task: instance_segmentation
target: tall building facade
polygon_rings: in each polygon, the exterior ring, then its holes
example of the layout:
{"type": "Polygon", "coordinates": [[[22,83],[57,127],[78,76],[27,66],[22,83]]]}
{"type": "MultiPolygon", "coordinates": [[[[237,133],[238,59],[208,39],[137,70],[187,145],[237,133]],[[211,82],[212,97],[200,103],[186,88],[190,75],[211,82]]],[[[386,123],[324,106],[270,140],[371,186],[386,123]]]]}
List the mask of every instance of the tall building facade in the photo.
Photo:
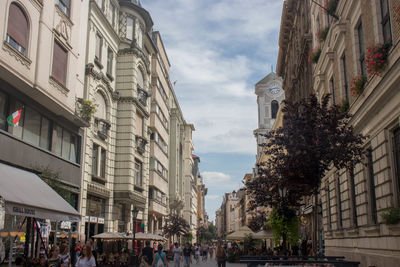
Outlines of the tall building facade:
{"type": "Polygon", "coordinates": [[[271,130],[276,118],[281,102],[284,100],[285,96],[284,92],[282,88],[282,79],[272,72],[266,76],[255,85],[255,94],[257,95],[258,117],[258,128],[254,131],[254,135],[257,141],[257,154],[256,158],[258,162],[261,156],[262,148],[260,145],[266,142],[266,139],[263,135],[267,134],[271,130]]]}
{"type": "Polygon", "coordinates": [[[162,234],[162,229],[165,219],[168,214],[167,203],[169,192],[168,180],[169,174],[169,138],[170,124],[169,101],[171,84],[169,80],[169,72],[170,64],[159,32],[152,32],[152,39],[158,51],[152,55],[152,89],[151,106],[150,127],[151,131],[150,146],[150,168],[149,207],[148,230],[153,233],[162,234]]]}
{"type": "Polygon", "coordinates": [[[400,26],[396,9],[398,1],[381,0],[379,1],[337,1],[333,17],[311,1],[286,1],[284,6],[280,39],[280,55],[278,61],[278,74],[283,77],[283,85],[287,97],[299,97],[310,88],[320,98],[327,93],[331,94],[331,104],[339,106],[353,115],[350,122],[356,132],[364,134],[367,138],[364,143],[365,155],[363,162],[356,165],[353,170],[341,170],[333,169],[328,172],[322,181],[320,191],[320,204],[322,201],[322,217],[318,223],[322,225],[321,234],[318,238],[325,246],[325,254],[330,255],[343,255],[350,260],[360,261],[362,266],[397,266],[400,256],[398,224],[391,224],[381,216],[399,207],[400,183],[399,122],[400,112],[399,67],[399,56],[400,26]],[[373,46],[386,44],[387,54],[386,62],[378,74],[371,72],[371,64],[366,60],[373,46]],[[304,27],[307,38],[308,49],[304,51],[300,39],[293,39],[294,35],[285,30],[290,24],[294,28],[309,25],[304,27]],[[320,50],[320,55],[312,62],[306,63],[305,54],[313,49],[320,50]],[[363,74],[365,81],[363,88],[360,92],[355,92],[352,80],[359,79],[363,74]],[[298,75],[303,81],[296,79],[296,72],[288,72],[293,67],[304,70],[298,75]],[[308,5],[305,10],[293,9],[296,5],[308,5]],[[293,23],[295,17],[300,17],[297,23],[293,23]],[[306,24],[302,23],[302,19],[307,20],[306,24]],[[322,31],[325,36],[321,38],[322,31]]]}
{"type": "Polygon", "coordinates": [[[17,167],[49,172],[58,177],[61,184],[68,193],[66,197],[70,204],[76,209],[80,207],[79,197],[81,185],[81,170],[83,165],[82,148],[84,128],[90,124],[80,117],[80,108],[77,98],[82,98],[84,90],[86,41],[80,37],[87,34],[87,21],[88,3],[80,1],[36,1],[0,1],[1,19],[0,26],[1,45],[0,54],[0,161],[17,167]],[[21,111],[18,125],[7,124],[7,117],[20,109],[21,111]]]}

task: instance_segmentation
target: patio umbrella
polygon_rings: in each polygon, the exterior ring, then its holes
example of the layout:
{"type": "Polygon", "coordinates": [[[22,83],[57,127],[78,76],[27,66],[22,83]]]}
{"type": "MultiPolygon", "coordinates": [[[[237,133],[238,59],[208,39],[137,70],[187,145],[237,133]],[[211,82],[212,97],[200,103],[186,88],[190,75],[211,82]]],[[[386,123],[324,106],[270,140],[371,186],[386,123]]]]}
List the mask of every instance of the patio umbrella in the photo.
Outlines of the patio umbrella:
{"type": "Polygon", "coordinates": [[[247,236],[252,235],[254,235],[254,233],[250,228],[246,226],[243,226],[238,230],[228,235],[227,235],[226,239],[229,240],[244,240],[247,236]]]}
{"type": "Polygon", "coordinates": [[[99,234],[93,236],[94,239],[125,239],[124,237],[125,235],[120,233],[106,232],[99,234]]]}
{"type": "Polygon", "coordinates": [[[273,239],[273,235],[271,231],[262,230],[256,233],[252,236],[255,239],[273,239]]]}
{"type": "MultiPolygon", "coordinates": [[[[159,235],[148,233],[139,232],[135,233],[135,239],[138,240],[148,240],[163,241],[167,240],[167,239],[159,235]]],[[[132,233],[127,236],[126,235],[126,239],[132,239],[133,237],[132,233]]]]}

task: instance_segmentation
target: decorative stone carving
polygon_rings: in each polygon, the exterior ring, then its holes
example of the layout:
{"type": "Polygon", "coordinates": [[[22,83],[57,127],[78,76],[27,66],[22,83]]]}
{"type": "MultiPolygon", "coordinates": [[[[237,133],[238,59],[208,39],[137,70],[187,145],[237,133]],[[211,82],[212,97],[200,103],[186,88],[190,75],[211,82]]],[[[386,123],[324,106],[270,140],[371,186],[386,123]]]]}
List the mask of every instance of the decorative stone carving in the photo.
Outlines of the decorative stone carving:
{"type": "Polygon", "coordinates": [[[55,29],[56,29],[57,33],[68,43],[69,43],[69,36],[70,36],[69,32],[70,30],[68,26],[66,21],[63,19],[62,18],[58,24],[55,29]]]}
{"type": "Polygon", "coordinates": [[[114,91],[110,84],[109,80],[103,73],[95,71],[94,69],[94,65],[91,63],[86,64],[85,73],[87,75],[91,75],[94,79],[99,80],[100,80],[105,84],[107,89],[110,93],[112,95],[112,99],[114,100],[118,100],[120,97],[118,92],[114,91]]]}
{"type": "Polygon", "coordinates": [[[28,69],[30,69],[30,64],[33,62],[28,58],[26,57],[9,44],[5,41],[3,43],[3,50],[7,52],[10,56],[14,57],[16,61],[20,62],[23,65],[28,69]]]}
{"type": "Polygon", "coordinates": [[[63,85],[53,77],[51,75],[49,78],[49,84],[54,88],[58,90],[63,94],[66,96],[67,96],[70,90],[63,85]]]}

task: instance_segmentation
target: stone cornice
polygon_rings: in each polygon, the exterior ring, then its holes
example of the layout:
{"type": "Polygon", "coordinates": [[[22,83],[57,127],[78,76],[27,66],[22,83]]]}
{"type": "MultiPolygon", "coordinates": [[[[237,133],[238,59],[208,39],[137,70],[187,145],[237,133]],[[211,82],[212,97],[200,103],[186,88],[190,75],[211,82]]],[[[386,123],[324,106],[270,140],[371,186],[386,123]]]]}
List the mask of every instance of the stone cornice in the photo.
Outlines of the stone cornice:
{"type": "Polygon", "coordinates": [[[103,73],[95,71],[94,69],[94,65],[91,63],[86,64],[85,73],[86,75],[90,75],[97,80],[100,80],[105,84],[107,89],[112,96],[112,99],[115,100],[119,100],[120,97],[118,92],[114,91],[113,88],[112,88],[108,78],[103,73]]]}
{"type": "Polygon", "coordinates": [[[141,109],[140,110],[146,118],[149,118],[150,115],[148,111],[146,111],[146,110],[137,98],[129,96],[125,97],[119,97],[118,101],[121,102],[130,102],[135,104],[137,108],[141,109]]]}

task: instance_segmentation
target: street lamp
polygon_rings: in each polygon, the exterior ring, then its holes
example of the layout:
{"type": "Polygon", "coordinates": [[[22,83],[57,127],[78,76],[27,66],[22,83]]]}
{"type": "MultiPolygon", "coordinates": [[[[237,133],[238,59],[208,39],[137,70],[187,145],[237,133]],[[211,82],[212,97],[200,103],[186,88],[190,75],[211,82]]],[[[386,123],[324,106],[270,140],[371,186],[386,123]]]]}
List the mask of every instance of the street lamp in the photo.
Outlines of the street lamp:
{"type": "MultiPolygon", "coordinates": [[[[285,217],[286,215],[287,217],[287,211],[286,200],[287,190],[286,186],[282,186],[284,187],[278,189],[279,196],[281,197],[282,201],[281,205],[282,211],[285,217]]],[[[287,254],[286,241],[286,232],[282,233],[283,245],[283,254],[285,255],[287,254]]]]}
{"type": "Polygon", "coordinates": [[[133,235],[132,252],[131,261],[131,265],[134,266],[136,265],[135,245],[135,241],[136,227],[136,222],[137,216],[139,212],[139,211],[135,206],[133,210],[132,209],[133,226],[133,235]]]}

